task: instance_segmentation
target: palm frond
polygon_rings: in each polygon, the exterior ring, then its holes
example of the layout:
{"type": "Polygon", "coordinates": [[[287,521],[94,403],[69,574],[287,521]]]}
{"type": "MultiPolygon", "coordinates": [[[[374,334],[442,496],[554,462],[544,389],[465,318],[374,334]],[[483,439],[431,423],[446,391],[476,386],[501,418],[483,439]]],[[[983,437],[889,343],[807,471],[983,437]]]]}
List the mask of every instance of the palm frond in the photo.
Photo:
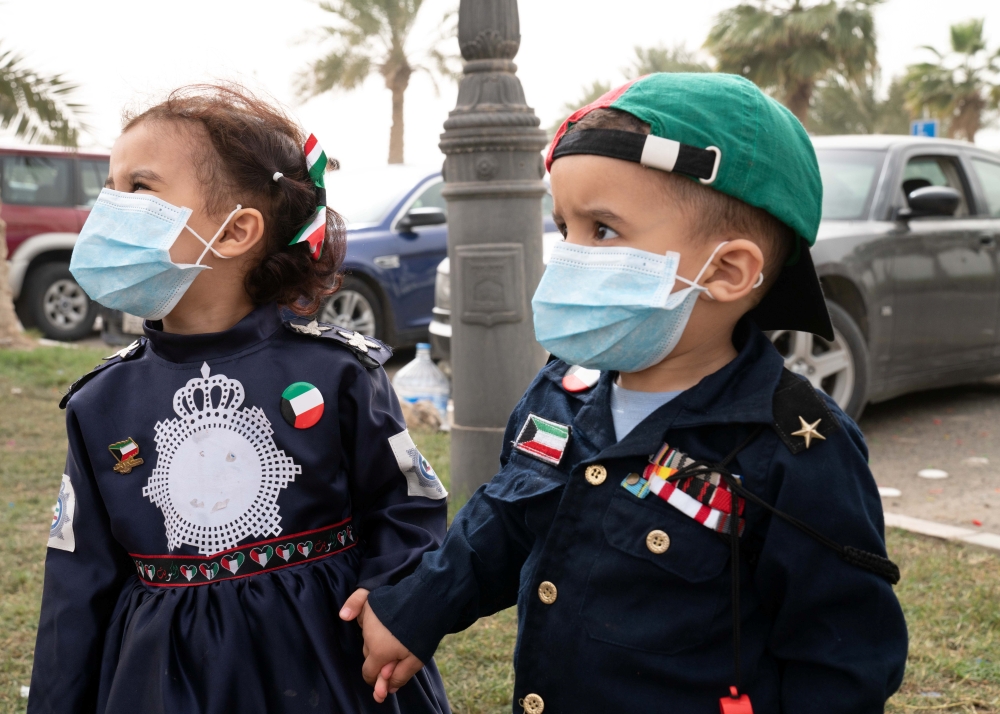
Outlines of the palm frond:
{"type": "Polygon", "coordinates": [[[23,58],[9,50],[0,50],[0,131],[11,131],[17,137],[30,142],[76,146],[81,132],[90,129],[79,118],[85,111],[83,105],[71,100],[78,86],[67,81],[62,75],[43,75],[25,66],[23,58]]]}

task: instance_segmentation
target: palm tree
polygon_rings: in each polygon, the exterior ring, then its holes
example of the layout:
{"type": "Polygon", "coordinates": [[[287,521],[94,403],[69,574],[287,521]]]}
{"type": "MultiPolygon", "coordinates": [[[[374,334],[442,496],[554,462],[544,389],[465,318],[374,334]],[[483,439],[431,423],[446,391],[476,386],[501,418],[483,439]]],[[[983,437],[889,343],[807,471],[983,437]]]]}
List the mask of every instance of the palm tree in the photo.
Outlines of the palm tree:
{"type": "MultiPolygon", "coordinates": [[[[8,50],[0,50],[0,130],[25,140],[75,146],[82,126],[78,118],[82,106],[69,100],[76,86],[67,82],[61,75],[46,76],[25,66],[21,57],[8,50]]],[[[4,221],[0,220],[0,346],[9,346],[24,341],[14,309],[9,281],[4,221]]]]}
{"type": "Polygon", "coordinates": [[[637,45],[634,49],[636,57],[631,66],[625,70],[626,77],[633,78],[659,72],[709,72],[713,69],[706,63],[698,59],[697,54],[681,44],[670,49],[661,45],[655,47],[643,48],[637,45]]]}
{"type": "Polygon", "coordinates": [[[946,136],[963,138],[971,142],[984,123],[984,113],[1000,106],[1000,50],[988,54],[983,33],[983,19],[975,19],[950,26],[951,52],[947,55],[929,46],[923,47],[936,55],[938,61],[914,64],[908,67],[905,79],[907,103],[916,115],[928,109],[934,111],[944,120],[946,136]]]}
{"type": "Polygon", "coordinates": [[[757,0],[754,4],[744,3],[724,11],[718,15],[704,46],[715,56],[718,71],[741,74],[775,95],[805,124],[815,88],[820,80],[832,73],[861,86],[866,73],[872,72],[876,65],[876,42],[872,7],[883,0],[830,0],[806,7],[801,0],[783,0],[779,3],[757,0]]]}
{"type": "Polygon", "coordinates": [[[898,77],[891,82],[886,98],[880,98],[876,89],[880,83],[877,71],[870,76],[860,85],[837,76],[827,77],[817,85],[809,115],[809,125],[812,132],[819,135],[840,134],[908,134],[911,116],[905,105],[905,89],[902,79],[898,77]]]}
{"type": "Polygon", "coordinates": [[[455,35],[451,12],[444,17],[441,33],[422,54],[430,65],[411,62],[412,52],[406,42],[424,0],[328,0],[320,3],[320,7],[337,18],[337,25],[323,28],[325,34],[336,41],[336,47],[328,54],[312,63],[309,69],[300,75],[299,88],[300,96],[308,98],[336,88],[350,90],[356,88],[374,71],[379,71],[392,95],[392,124],[390,132],[389,164],[401,164],[404,159],[404,96],[412,74],[417,71],[426,71],[434,81],[436,75],[454,78],[456,73],[449,64],[453,58],[438,49],[444,37],[455,35]]]}
{"type": "Polygon", "coordinates": [[[78,116],[82,109],[80,105],[69,100],[77,86],[68,82],[60,75],[44,75],[25,66],[22,57],[9,50],[0,50],[0,131],[11,132],[17,137],[32,142],[36,142],[76,146],[82,126],[78,116]]]}

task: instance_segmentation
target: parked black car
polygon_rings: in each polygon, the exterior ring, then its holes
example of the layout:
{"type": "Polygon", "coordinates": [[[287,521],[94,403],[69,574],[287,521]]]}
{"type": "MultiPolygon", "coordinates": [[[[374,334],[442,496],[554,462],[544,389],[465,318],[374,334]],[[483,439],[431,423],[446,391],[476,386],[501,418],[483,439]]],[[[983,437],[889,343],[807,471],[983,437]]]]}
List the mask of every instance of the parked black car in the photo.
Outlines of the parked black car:
{"type": "MultiPolygon", "coordinates": [[[[828,301],[835,332],[833,342],[802,332],[778,331],[770,335],[789,368],[832,396],[847,413],[858,418],[867,403],[882,401],[907,392],[974,381],[1000,372],[1000,156],[963,142],[900,136],[844,136],[813,138],[824,183],[823,220],[812,255],[828,301]]],[[[450,345],[443,334],[449,315],[446,261],[438,270],[434,323],[429,327],[439,356],[447,358],[450,345]]]]}

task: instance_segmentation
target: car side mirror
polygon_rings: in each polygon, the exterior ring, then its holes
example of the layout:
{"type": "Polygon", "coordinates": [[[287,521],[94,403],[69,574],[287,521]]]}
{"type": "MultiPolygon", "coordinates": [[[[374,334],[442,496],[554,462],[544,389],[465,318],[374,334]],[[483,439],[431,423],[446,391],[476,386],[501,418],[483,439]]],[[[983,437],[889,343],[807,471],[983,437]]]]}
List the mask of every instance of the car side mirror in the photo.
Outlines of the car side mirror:
{"type": "Polygon", "coordinates": [[[447,217],[442,209],[435,207],[426,207],[422,208],[413,208],[397,222],[397,230],[404,232],[410,232],[413,228],[423,226],[441,225],[447,223],[447,217]]]}
{"type": "Polygon", "coordinates": [[[897,217],[904,220],[917,217],[934,216],[953,216],[961,201],[961,197],[958,191],[953,188],[944,186],[926,186],[914,190],[907,195],[908,208],[900,209],[897,213],[897,217]]]}

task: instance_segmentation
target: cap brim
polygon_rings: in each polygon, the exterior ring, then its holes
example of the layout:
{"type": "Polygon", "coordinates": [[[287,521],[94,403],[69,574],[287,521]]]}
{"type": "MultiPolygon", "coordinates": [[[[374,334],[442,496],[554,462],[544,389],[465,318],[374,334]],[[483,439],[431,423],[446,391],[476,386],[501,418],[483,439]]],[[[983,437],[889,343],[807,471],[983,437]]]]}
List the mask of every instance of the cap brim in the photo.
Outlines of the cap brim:
{"type": "Polygon", "coordinates": [[[808,245],[801,241],[798,261],[793,265],[785,266],[780,275],[759,305],[748,313],[761,330],[789,330],[809,332],[831,341],[835,338],[822,288],[812,260],[808,245]]]}

